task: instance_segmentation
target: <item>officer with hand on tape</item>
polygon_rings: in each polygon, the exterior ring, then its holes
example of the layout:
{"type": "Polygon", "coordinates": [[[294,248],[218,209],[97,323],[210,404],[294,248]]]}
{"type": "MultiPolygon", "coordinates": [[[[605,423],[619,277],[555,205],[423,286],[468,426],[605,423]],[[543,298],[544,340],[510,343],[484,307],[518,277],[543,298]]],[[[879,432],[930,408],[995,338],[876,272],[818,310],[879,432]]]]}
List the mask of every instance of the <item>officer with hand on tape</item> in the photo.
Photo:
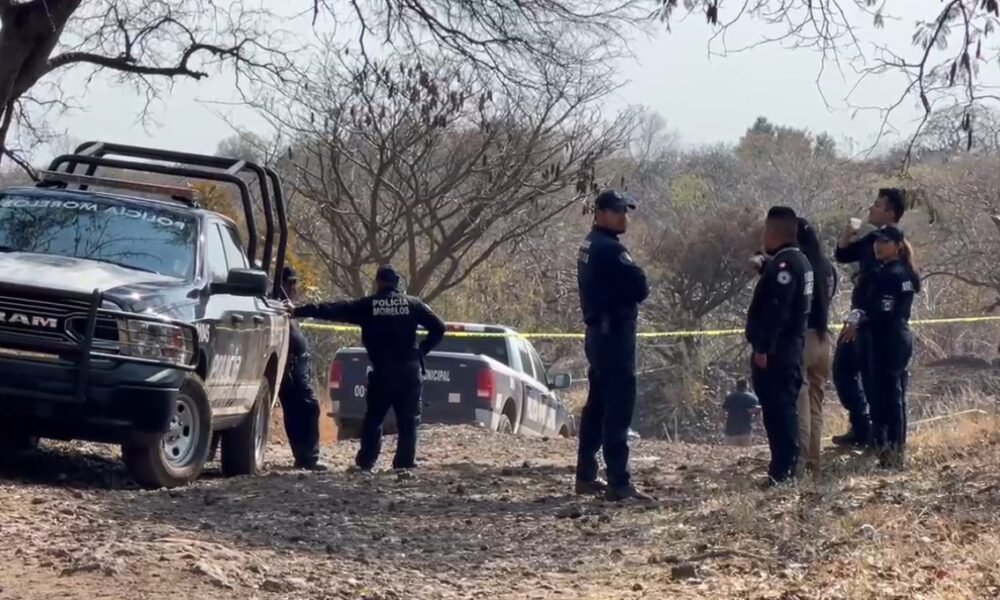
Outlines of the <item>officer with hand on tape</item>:
{"type": "Polygon", "coordinates": [[[637,499],[647,501],[653,499],[633,486],[628,465],[629,454],[628,435],[636,401],[636,326],[639,304],[647,298],[649,290],[644,272],[634,261],[618,237],[627,230],[628,211],[635,208],[634,203],[616,190],[605,190],[595,198],[593,227],[578,251],[578,285],[583,319],[586,325],[585,350],[589,365],[588,374],[589,384],[588,397],[582,412],[579,430],[579,446],[575,488],[577,494],[604,493],[609,500],[637,499]],[[607,468],[607,483],[598,478],[597,453],[602,447],[607,468]]]}
{"type": "MultiPolygon", "coordinates": [[[[290,321],[288,356],[285,373],[279,391],[279,398],[282,405],[284,426],[294,458],[296,468],[325,472],[327,468],[319,462],[319,424],[320,406],[313,390],[311,378],[312,374],[308,342],[295,321],[290,321]]],[[[282,287],[289,302],[294,302],[297,297],[297,275],[293,268],[285,266],[282,272],[282,287]]]]}
{"type": "Polygon", "coordinates": [[[301,306],[294,309],[294,316],[360,325],[363,344],[367,352],[372,370],[369,374],[366,413],[362,421],[361,444],[353,471],[369,472],[374,468],[381,450],[382,425],[390,407],[394,411],[398,429],[397,449],[392,463],[395,470],[415,469],[417,430],[420,420],[423,358],[444,338],[445,324],[421,299],[405,294],[398,289],[400,277],[390,265],[378,268],[375,280],[376,293],[356,300],[301,306]],[[427,334],[417,347],[417,326],[427,329],[427,334]]]}
{"type": "Polygon", "coordinates": [[[764,249],[771,258],[764,263],[763,272],[757,282],[748,312],[745,334],[753,352],[751,369],[753,385],[759,400],[771,453],[767,486],[787,481],[794,476],[799,452],[797,401],[803,381],[802,371],[807,323],[813,290],[813,272],[807,259],[797,246],[798,218],[791,208],[775,205],[767,214],[762,240],[764,249]]]}

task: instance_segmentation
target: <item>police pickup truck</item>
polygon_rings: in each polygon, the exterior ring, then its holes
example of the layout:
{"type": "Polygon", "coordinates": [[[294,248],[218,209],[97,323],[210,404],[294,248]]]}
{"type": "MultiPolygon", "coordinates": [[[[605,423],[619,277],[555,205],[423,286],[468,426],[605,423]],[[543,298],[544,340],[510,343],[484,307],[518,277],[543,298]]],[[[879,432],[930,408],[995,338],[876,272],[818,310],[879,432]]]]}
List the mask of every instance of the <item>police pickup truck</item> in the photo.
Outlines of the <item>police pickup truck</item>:
{"type": "MultiPolygon", "coordinates": [[[[534,347],[514,330],[503,326],[454,323],[448,323],[445,338],[425,359],[422,423],[475,424],[502,433],[514,433],[539,436],[575,435],[574,417],[555,392],[571,386],[571,377],[565,374],[549,375],[534,347]]],[[[364,348],[349,347],[336,352],[329,369],[329,386],[333,415],[338,425],[338,438],[343,439],[358,437],[364,412],[369,365],[364,348]]],[[[394,415],[390,413],[385,424],[387,430],[395,430],[394,415]]]]}
{"type": "Polygon", "coordinates": [[[287,233],[280,185],[273,171],[242,161],[90,141],[68,155],[55,158],[35,186],[0,189],[0,452],[31,449],[40,437],[120,444],[127,469],[138,483],[149,488],[181,486],[198,478],[216,443],[221,446],[221,465],[224,475],[256,474],[262,467],[270,419],[286,357],[289,319],[269,281],[276,210],[280,229],[273,274],[282,268],[287,233]],[[246,214],[246,248],[235,223],[220,214],[199,208],[189,186],[150,184],[148,174],[218,182],[236,188],[246,214]],[[256,261],[258,239],[248,179],[259,187],[256,208],[264,210],[266,227],[262,257],[256,261]],[[145,180],[124,176],[135,172],[146,174],[145,180]],[[113,168],[114,178],[103,174],[113,168]]]}

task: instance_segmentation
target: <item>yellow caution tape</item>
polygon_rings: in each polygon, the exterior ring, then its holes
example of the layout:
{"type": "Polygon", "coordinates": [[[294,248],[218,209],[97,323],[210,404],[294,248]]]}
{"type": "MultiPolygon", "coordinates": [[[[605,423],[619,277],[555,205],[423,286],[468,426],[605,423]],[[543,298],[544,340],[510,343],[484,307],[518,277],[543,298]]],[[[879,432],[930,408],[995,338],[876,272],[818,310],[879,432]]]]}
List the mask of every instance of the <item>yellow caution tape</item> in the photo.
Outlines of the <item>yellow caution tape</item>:
{"type": "MultiPolygon", "coordinates": [[[[584,332],[516,332],[506,333],[459,331],[448,330],[445,334],[450,337],[495,337],[499,338],[508,337],[514,337],[540,339],[584,339],[584,332]]],[[[697,330],[657,332],[641,332],[636,335],[641,338],[698,337],[724,336],[731,335],[743,335],[744,329],[733,329],[697,330]]],[[[991,322],[1000,321],[1000,316],[984,316],[980,317],[964,317],[911,320],[910,325],[930,325],[991,322]]],[[[335,325],[311,322],[301,323],[303,329],[345,332],[356,332],[361,330],[358,326],[335,325]]],[[[839,330],[842,326],[838,324],[830,327],[834,330],[839,330]]]]}

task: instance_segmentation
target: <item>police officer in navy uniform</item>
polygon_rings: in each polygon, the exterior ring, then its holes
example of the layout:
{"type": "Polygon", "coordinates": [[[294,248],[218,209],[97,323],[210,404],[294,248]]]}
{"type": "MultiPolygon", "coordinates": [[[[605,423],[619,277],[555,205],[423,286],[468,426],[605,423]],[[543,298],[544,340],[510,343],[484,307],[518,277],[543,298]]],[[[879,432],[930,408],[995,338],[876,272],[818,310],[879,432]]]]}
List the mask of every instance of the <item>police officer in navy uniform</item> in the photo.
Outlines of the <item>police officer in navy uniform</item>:
{"type": "Polygon", "coordinates": [[[858,307],[849,316],[845,333],[849,338],[861,324],[867,329],[871,348],[869,355],[870,391],[869,399],[872,421],[872,443],[878,454],[880,467],[901,470],[904,466],[907,420],[906,392],[908,380],[907,370],[913,351],[913,340],[909,322],[914,295],[920,292],[920,277],[913,264],[912,249],[899,228],[889,225],[875,231],[874,253],[881,266],[870,278],[858,307]]]}
{"type": "Polygon", "coordinates": [[[797,246],[798,218],[791,208],[775,205],[767,214],[762,240],[765,252],[770,256],[756,285],[748,312],[745,334],[753,353],[751,369],[753,385],[760,403],[771,454],[767,485],[782,483],[794,477],[799,451],[797,401],[803,381],[802,369],[807,321],[810,310],[813,290],[813,273],[808,260],[797,246]]]}
{"type": "MultiPolygon", "coordinates": [[[[832,367],[832,378],[841,403],[849,413],[850,430],[846,433],[833,436],[831,441],[836,445],[863,447],[871,444],[871,420],[866,394],[870,385],[866,367],[870,362],[870,350],[869,337],[864,327],[860,327],[853,338],[845,339],[843,330],[837,341],[832,367]]],[[[858,263],[858,270],[851,298],[851,308],[856,310],[866,293],[865,287],[871,276],[879,267],[879,262],[874,254],[875,230],[859,237],[854,228],[848,224],[842,234],[834,253],[834,259],[839,263],[858,263]]],[[[877,228],[889,225],[897,225],[905,212],[905,201],[904,192],[897,188],[881,188],[869,210],[868,222],[877,228]]]]}
{"type": "Polygon", "coordinates": [[[649,290],[644,272],[634,261],[618,237],[627,230],[628,212],[635,209],[634,203],[616,190],[604,190],[595,198],[593,227],[580,248],[578,262],[578,285],[583,319],[586,325],[585,350],[589,365],[588,374],[589,388],[579,427],[579,446],[575,488],[577,494],[604,493],[609,500],[637,499],[649,501],[653,498],[634,488],[628,466],[629,453],[628,434],[636,401],[636,326],[639,305],[647,298],[649,290]],[[598,477],[597,453],[602,447],[606,464],[607,482],[598,477]]]}
{"type": "MultiPolygon", "coordinates": [[[[288,356],[284,375],[279,391],[279,398],[282,406],[284,426],[294,458],[296,468],[320,471],[327,470],[319,461],[319,426],[320,404],[313,390],[311,364],[308,342],[295,321],[290,321],[288,356]]],[[[282,273],[282,287],[288,301],[294,302],[297,296],[298,277],[293,268],[285,266],[282,273]]]]}
{"type": "Polygon", "coordinates": [[[376,293],[356,300],[295,307],[294,317],[304,317],[360,325],[363,344],[367,352],[371,367],[367,391],[367,405],[362,424],[361,443],[354,470],[369,472],[374,468],[381,450],[382,425],[390,407],[394,411],[398,429],[398,440],[392,467],[398,471],[416,468],[417,429],[420,421],[423,359],[443,338],[446,324],[420,299],[399,291],[399,276],[390,265],[378,269],[375,280],[376,293]],[[427,330],[427,336],[417,345],[417,326],[427,330]]]}

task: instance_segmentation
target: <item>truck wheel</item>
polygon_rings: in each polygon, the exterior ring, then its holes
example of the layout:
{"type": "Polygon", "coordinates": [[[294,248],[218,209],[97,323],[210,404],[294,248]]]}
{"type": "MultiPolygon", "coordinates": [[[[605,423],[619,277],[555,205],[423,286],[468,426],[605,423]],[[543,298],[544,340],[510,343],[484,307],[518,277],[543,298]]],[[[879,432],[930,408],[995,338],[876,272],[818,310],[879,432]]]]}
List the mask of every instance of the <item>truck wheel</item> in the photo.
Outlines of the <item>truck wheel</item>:
{"type": "Polygon", "coordinates": [[[513,434],[513,426],[511,421],[509,417],[505,414],[501,414],[498,420],[497,427],[497,432],[503,434],[513,434]]]}
{"type": "Polygon", "coordinates": [[[271,387],[268,380],[262,379],[256,399],[250,412],[237,427],[223,432],[221,440],[221,468],[224,476],[257,475],[263,469],[264,457],[269,435],[270,421],[271,387]]]}
{"type": "Polygon", "coordinates": [[[194,375],[187,375],[184,380],[177,396],[169,429],[157,444],[141,446],[122,446],[123,460],[131,476],[144,487],[153,489],[160,488],[170,488],[185,485],[197,479],[201,473],[208,456],[212,434],[212,418],[208,398],[200,379],[194,375]]]}

